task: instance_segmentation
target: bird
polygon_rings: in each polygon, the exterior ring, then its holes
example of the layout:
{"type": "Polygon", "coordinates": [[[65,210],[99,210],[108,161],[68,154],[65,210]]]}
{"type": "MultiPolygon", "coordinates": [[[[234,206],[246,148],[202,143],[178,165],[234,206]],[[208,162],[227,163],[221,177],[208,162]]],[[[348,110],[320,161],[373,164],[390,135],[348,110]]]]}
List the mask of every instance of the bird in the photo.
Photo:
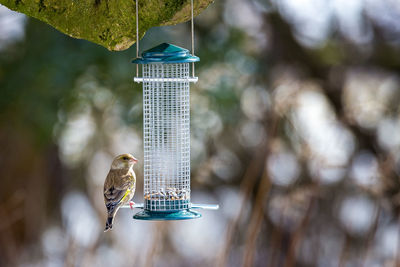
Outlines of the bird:
{"type": "Polygon", "coordinates": [[[105,232],[112,229],[115,216],[120,207],[128,203],[133,210],[133,204],[134,204],[131,200],[135,194],[136,184],[136,176],[133,170],[133,166],[139,161],[135,157],[130,154],[122,154],[115,157],[112,162],[110,170],[105,180],[104,185],[104,200],[107,211],[107,216],[106,225],[104,231],[105,232]]]}

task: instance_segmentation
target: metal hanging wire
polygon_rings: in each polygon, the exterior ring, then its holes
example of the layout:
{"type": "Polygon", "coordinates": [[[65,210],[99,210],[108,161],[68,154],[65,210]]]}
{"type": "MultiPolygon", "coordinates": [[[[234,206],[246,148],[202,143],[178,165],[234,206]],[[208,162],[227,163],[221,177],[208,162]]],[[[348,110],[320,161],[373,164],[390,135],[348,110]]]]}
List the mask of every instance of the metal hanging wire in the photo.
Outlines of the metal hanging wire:
{"type": "MultiPolygon", "coordinates": [[[[139,17],[138,4],[139,0],[135,0],[136,12],[135,11],[136,25],[136,58],[140,57],[139,56],[139,20],[138,15],[139,17]]],[[[191,0],[191,52],[193,56],[195,54],[194,45],[194,5],[193,0],[191,0]]],[[[195,76],[195,65],[193,61],[192,63],[192,78],[196,77],[195,76]]],[[[139,75],[139,67],[140,66],[136,65],[136,76],[138,79],[139,75]]]]}
{"type": "MultiPolygon", "coordinates": [[[[194,7],[193,6],[193,0],[191,0],[191,43],[192,55],[194,55],[194,26],[193,11],[194,7]]],[[[192,62],[192,77],[195,77],[195,71],[194,62],[192,62]]]]}
{"type": "MultiPolygon", "coordinates": [[[[138,0],[135,1],[136,5],[136,58],[140,57],[139,56],[139,27],[138,10],[138,0]]],[[[139,77],[139,67],[137,63],[136,68],[136,77],[139,77]]]]}

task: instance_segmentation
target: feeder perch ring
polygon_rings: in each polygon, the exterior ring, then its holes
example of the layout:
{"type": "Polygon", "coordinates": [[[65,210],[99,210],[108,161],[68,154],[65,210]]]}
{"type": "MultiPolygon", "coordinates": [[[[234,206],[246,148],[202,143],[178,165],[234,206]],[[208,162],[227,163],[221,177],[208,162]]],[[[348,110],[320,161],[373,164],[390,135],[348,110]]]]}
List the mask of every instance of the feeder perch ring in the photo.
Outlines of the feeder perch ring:
{"type": "MultiPolygon", "coordinates": [[[[202,217],[200,213],[193,209],[215,210],[219,210],[219,205],[213,204],[197,204],[191,203],[191,209],[162,212],[154,212],[148,211],[144,209],[144,203],[137,203],[133,205],[133,208],[142,209],[142,211],[135,214],[132,218],[139,220],[156,220],[160,221],[171,220],[182,220],[193,219],[202,217]]],[[[124,208],[130,208],[129,204],[121,207],[124,208]]]]}

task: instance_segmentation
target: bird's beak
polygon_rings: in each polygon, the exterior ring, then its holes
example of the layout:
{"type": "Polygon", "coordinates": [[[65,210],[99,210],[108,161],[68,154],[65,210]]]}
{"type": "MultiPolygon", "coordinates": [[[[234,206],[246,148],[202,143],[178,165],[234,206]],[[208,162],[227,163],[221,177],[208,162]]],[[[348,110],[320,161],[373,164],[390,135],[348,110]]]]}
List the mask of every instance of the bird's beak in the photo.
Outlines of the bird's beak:
{"type": "Polygon", "coordinates": [[[131,157],[131,161],[134,163],[137,163],[138,161],[138,159],[137,159],[133,157],[132,159],[131,157]]]}

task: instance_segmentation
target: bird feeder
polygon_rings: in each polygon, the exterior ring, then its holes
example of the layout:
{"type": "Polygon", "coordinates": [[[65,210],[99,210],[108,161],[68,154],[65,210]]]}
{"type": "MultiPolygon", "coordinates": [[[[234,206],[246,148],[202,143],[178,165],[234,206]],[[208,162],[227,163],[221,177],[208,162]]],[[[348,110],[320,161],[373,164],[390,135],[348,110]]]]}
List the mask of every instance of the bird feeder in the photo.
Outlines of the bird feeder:
{"type": "Polygon", "coordinates": [[[190,210],[190,120],[189,83],[198,79],[189,78],[189,62],[199,61],[198,57],[191,55],[188,50],[170,44],[164,43],[142,53],[142,58],[137,58],[132,62],[142,65],[142,77],[135,77],[134,81],[143,83],[143,129],[144,151],[144,211],[134,215],[138,219],[158,217],[179,218],[195,218],[201,216],[196,212],[190,210]]]}
{"type": "MultiPolygon", "coordinates": [[[[137,38],[136,57],[132,62],[137,64],[135,82],[142,83],[143,89],[143,131],[144,153],[144,204],[135,206],[144,209],[134,215],[134,219],[149,220],[178,220],[198,218],[202,215],[193,208],[218,209],[218,205],[191,204],[190,171],[190,83],[197,82],[198,78],[194,76],[194,62],[200,61],[198,57],[190,53],[189,50],[167,43],[163,43],[142,53],[139,58],[139,42],[137,38]],[[139,65],[141,65],[142,76],[139,75],[139,65]],[[190,75],[190,64],[192,64],[192,72],[190,75]]],[[[193,0],[191,3],[192,53],[194,49],[193,22],[193,0]]],[[[136,0],[136,34],[138,39],[138,1],[136,0]]]]}

